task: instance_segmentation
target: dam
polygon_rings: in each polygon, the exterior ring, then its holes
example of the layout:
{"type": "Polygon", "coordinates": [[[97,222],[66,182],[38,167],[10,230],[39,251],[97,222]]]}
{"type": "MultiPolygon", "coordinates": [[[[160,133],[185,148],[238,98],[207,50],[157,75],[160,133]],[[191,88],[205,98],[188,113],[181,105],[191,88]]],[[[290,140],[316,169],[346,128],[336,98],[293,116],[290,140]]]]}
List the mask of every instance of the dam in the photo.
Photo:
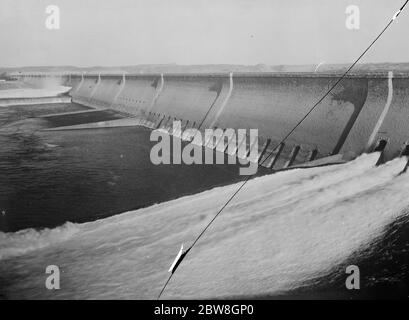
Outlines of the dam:
{"type": "MultiPolygon", "coordinates": [[[[237,174],[235,166],[154,165],[150,158],[152,129],[158,128],[189,143],[189,128],[201,131],[211,128],[259,129],[259,172],[225,209],[192,254],[187,257],[164,294],[163,298],[221,298],[230,297],[259,298],[336,297],[348,299],[375,297],[407,297],[407,195],[408,175],[401,173],[407,162],[406,132],[406,75],[393,73],[353,74],[344,79],[278,149],[273,149],[339,78],[330,74],[224,74],[27,74],[19,76],[23,86],[48,91],[55,85],[70,88],[60,98],[68,102],[56,103],[55,97],[46,97],[43,103],[30,93],[21,104],[0,108],[3,113],[2,155],[0,162],[2,169],[0,230],[0,298],[128,298],[155,299],[168,277],[168,270],[181,244],[188,247],[246,178],[237,174]],[[63,267],[63,290],[51,291],[44,289],[44,263],[63,267]],[[345,289],[345,270],[348,265],[357,265],[362,271],[362,290],[352,291],[345,289]],[[172,120],[182,121],[183,133],[173,130],[172,120]],[[382,151],[384,164],[377,166],[380,154],[374,150],[382,151]],[[298,167],[313,167],[306,170],[284,170],[298,167]]],[[[205,141],[205,146],[224,152],[219,140],[214,144],[205,141]]],[[[248,140],[239,142],[251,149],[256,147],[248,140]]],[[[243,157],[239,150],[233,156],[243,157]]]]}
{"type": "MultiPolygon", "coordinates": [[[[380,73],[350,74],[345,77],[285,141],[279,145],[283,138],[342,75],[339,74],[305,73],[152,74],[17,74],[22,81],[40,87],[48,83],[57,81],[61,85],[71,87],[69,94],[73,102],[97,109],[112,109],[128,115],[128,119],[116,120],[106,125],[140,125],[153,129],[162,128],[172,134],[172,123],[175,119],[181,121],[183,130],[194,129],[201,131],[208,128],[258,129],[258,146],[252,145],[250,141],[238,141],[238,145],[245,144],[249,153],[251,148],[258,147],[259,157],[252,160],[274,170],[306,164],[320,163],[318,159],[329,159],[340,162],[350,160],[361,154],[377,149],[383,151],[383,162],[408,152],[408,111],[409,75],[390,72],[380,73]]],[[[216,143],[203,142],[223,153],[220,141],[231,137],[222,136],[216,143]]]]}

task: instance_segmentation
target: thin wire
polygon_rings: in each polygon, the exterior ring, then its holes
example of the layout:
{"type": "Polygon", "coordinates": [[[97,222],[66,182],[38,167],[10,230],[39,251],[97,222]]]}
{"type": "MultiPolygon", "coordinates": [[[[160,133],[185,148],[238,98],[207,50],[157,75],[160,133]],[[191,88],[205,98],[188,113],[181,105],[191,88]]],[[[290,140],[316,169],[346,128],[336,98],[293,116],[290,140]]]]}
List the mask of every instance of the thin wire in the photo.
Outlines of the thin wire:
{"type": "MultiPolygon", "coordinates": [[[[330,88],[310,109],[298,122],[284,137],[270,153],[265,158],[259,165],[262,165],[279,146],[288,139],[288,138],[299,126],[314,110],[331,92],[347,75],[353,68],[372,47],[377,41],[385,32],[389,27],[395,20],[403,10],[407,4],[408,4],[409,0],[406,0],[402,7],[397,11],[393,17],[385,27],[359,57],[355,61],[342,75],[330,88]]],[[[246,177],[246,178],[240,186],[219,210],[217,213],[196,238],[189,248],[186,251],[184,257],[186,257],[187,253],[191,250],[211,225],[227,206],[241,190],[254,175],[254,174],[246,177]]],[[[167,280],[162,289],[157,299],[159,299],[166,288],[176,270],[176,268],[170,275],[167,280]]]]}
{"type": "Polygon", "coordinates": [[[166,282],[162,288],[158,296],[157,300],[159,300],[162,294],[167,286],[167,285],[171,279],[172,278],[172,274],[174,273],[171,273],[166,282]]]}

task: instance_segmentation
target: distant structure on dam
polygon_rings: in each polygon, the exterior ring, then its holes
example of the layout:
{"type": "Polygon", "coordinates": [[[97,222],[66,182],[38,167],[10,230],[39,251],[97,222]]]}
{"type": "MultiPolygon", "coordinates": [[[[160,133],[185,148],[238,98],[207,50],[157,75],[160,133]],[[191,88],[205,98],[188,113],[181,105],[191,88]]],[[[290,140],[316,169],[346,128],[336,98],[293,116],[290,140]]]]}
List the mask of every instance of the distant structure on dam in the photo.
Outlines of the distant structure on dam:
{"type": "MultiPolygon", "coordinates": [[[[265,167],[276,169],[317,162],[321,159],[329,157],[335,161],[345,161],[375,149],[383,151],[385,161],[409,152],[409,75],[388,73],[351,74],[344,78],[293,133],[276,149],[282,139],[339,78],[339,74],[296,73],[188,74],[66,74],[62,75],[28,74],[20,75],[24,81],[38,84],[51,77],[58,78],[61,84],[72,87],[69,94],[74,102],[99,109],[110,108],[130,115],[135,123],[152,128],[165,128],[172,134],[185,138],[181,132],[172,132],[172,121],[181,120],[183,132],[193,128],[200,130],[210,128],[259,129],[258,147],[247,140],[237,142],[247,144],[248,149],[259,147],[258,161],[265,167]]],[[[216,143],[211,147],[226,153],[225,144],[216,143]]]]}

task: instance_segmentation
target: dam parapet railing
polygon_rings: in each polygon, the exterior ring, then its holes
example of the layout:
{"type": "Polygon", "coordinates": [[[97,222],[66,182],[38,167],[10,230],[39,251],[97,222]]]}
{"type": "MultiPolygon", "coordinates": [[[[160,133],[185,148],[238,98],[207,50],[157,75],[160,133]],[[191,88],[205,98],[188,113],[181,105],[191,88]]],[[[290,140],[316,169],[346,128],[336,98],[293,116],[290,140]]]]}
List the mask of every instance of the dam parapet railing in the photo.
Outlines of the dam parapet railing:
{"type": "MultiPolygon", "coordinates": [[[[373,150],[382,142],[384,161],[400,155],[409,142],[409,74],[386,72],[372,73],[352,73],[346,76],[287,139],[285,143],[276,148],[282,139],[343,74],[337,73],[261,73],[159,74],[16,74],[24,81],[35,83],[47,83],[52,79],[72,88],[69,94],[74,102],[96,108],[108,108],[129,114],[140,125],[154,129],[161,128],[186,140],[190,138],[189,129],[203,131],[207,128],[259,129],[259,140],[257,146],[246,140],[237,143],[247,145],[248,149],[258,147],[260,157],[254,161],[261,161],[264,166],[275,169],[298,165],[325,157],[339,155],[351,159],[363,153],[373,150]],[[171,132],[174,119],[182,122],[182,132],[171,132]]],[[[218,141],[206,142],[210,148],[225,152],[219,146],[222,139],[229,141],[229,137],[221,136],[218,141]]]]}

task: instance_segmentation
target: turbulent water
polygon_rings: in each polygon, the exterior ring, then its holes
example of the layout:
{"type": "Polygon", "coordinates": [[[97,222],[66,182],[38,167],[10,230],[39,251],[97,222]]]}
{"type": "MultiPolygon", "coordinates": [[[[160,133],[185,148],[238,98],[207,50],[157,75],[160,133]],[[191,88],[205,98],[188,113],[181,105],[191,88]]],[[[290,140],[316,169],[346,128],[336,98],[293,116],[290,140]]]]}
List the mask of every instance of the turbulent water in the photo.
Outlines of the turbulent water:
{"type": "Polygon", "coordinates": [[[0,99],[10,99],[24,98],[47,97],[52,97],[64,94],[68,92],[72,87],[60,86],[56,86],[52,88],[43,89],[35,88],[22,88],[4,89],[0,90],[0,99]]]}
{"type": "MultiPolygon", "coordinates": [[[[349,296],[350,292],[345,287],[345,265],[352,264],[362,267],[361,282],[362,291],[382,286],[398,288],[403,295],[407,295],[408,251],[407,233],[401,234],[407,225],[409,174],[399,175],[405,165],[406,159],[396,159],[379,167],[374,167],[379,154],[369,154],[347,164],[302,170],[294,170],[256,178],[248,183],[208,230],[181,264],[164,293],[163,298],[207,298],[296,296],[298,292],[306,289],[309,297],[349,296]]],[[[68,223],[60,227],[40,231],[26,230],[13,233],[0,233],[0,294],[5,298],[140,298],[155,299],[168,277],[167,271],[182,244],[188,247],[227,199],[234,193],[239,184],[232,184],[142,209],[83,224],[68,223]],[[48,265],[57,265],[61,271],[61,289],[52,291],[46,290],[45,283],[47,276],[45,270],[48,265]]]]}

